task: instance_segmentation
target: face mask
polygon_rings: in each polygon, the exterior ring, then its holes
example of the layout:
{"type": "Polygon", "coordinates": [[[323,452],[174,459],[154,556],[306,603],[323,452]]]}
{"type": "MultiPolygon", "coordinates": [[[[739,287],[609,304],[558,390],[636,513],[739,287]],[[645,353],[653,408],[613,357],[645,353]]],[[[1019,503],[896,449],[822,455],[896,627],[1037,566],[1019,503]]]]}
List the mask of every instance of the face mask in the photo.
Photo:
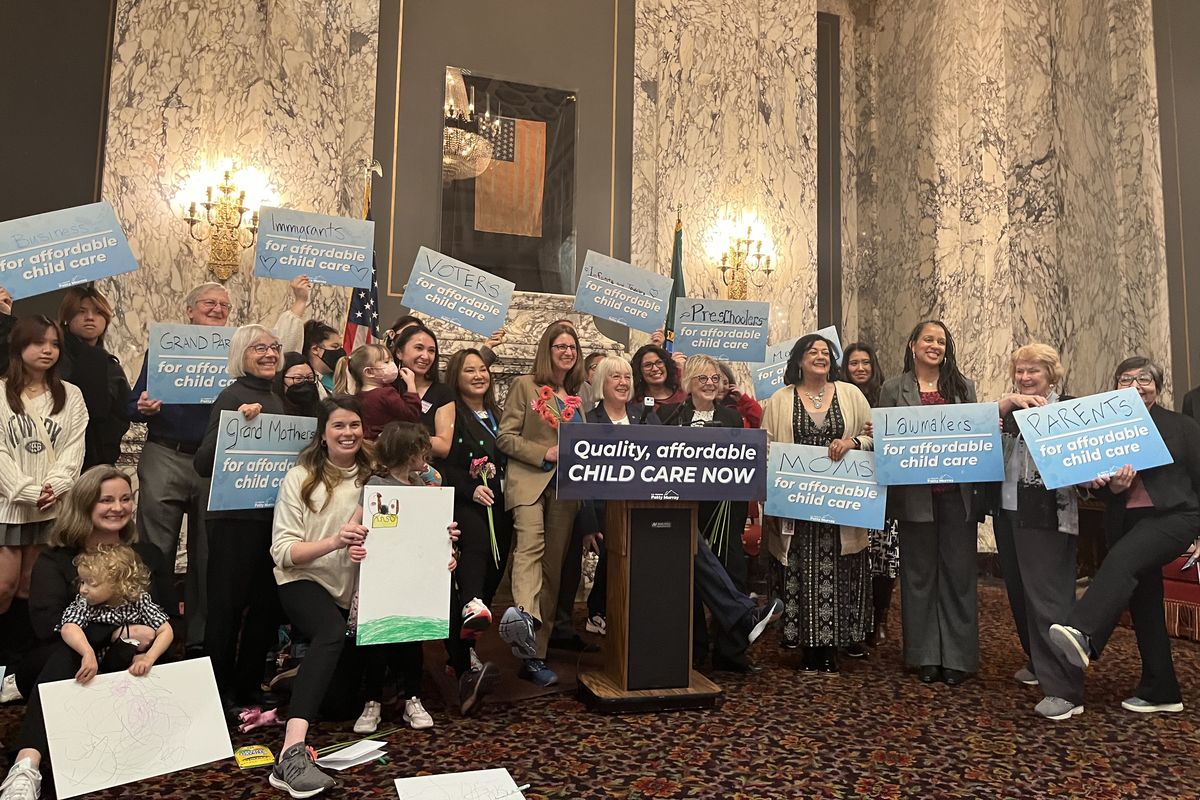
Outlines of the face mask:
{"type": "Polygon", "coordinates": [[[294,406],[301,409],[308,409],[313,407],[318,401],[318,391],[315,382],[305,382],[288,387],[285,391],[285,397],[294,406]]]}
{"type": "Polygon", "coordinates": [[[377,366],[374,371],[376,379],[384,386],[394,383],[398,376],[399,372],[398,368],[395,363],[390,361],[377,366]]]}
{"type": "Polygon", "coordinates": [[[340,359],[346,357],[347,354],[344,348],[340,348],[334,349],[326,349],[322,354],[321,359],[326,366],[332,371],[336,369],[336,365],[340,359]]]}

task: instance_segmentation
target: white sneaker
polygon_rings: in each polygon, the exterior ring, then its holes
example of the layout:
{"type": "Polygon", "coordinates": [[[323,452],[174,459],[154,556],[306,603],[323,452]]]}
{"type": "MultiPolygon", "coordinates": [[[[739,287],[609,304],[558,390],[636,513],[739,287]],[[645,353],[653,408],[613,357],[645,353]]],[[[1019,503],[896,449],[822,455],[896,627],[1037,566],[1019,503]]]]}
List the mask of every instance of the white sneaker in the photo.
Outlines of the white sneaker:
{"type": "Polygon", "coordinates": [[[471,671],[482,669],[483,663],[476,653],[474,648],[469,648],[469,662],[471,671]]]}
{"type": "Polygon", "coordinates": [[[40,796],[40,790],[42,778],[39,770],[32,766],[32,762],[28,757],[15,763],[0,786],[0,800],[37,800],[40,796]]]}
{"type": "Polygon", "coordinates": [[[381,717],[381,703],[373,701],[369,701],[365,703],[362,713],[356,721],[353,727],[354,733],[367,734],[373,733],[377,730],[381,717]]]}
{"type": "Polygon", "coordinates": [[[606,618],[600,614],[596,614],[589,617],[585,623],[585,630],[590,633],[601,635],[606,635],[606,618]]]}
{"type": "Polygon", "coordinates": [[[1122,707],[1127,710],[1139,713],[1155,713],[1159,712],[1176,713],[1184,711],[1182,702],[1159,703],[1158,704],[1136,697],[1131,697],[1121,702],[1122,707]]]}
{"type": "Polygon", "coordinates": [[[432,728],[434,726],[434,722],[431,716],[424,708],[419,698],[413,697],[405,701],[405,708],[403,714],[403,719],[407,723],[415,730],[420,730],[432,728]]]}
{"type": "Polygon", "coordinates": [[[15,674],[7,674],[0,685],[0,704],[5,704],[23,699],[22,695],[17,687],[15,674]]]}

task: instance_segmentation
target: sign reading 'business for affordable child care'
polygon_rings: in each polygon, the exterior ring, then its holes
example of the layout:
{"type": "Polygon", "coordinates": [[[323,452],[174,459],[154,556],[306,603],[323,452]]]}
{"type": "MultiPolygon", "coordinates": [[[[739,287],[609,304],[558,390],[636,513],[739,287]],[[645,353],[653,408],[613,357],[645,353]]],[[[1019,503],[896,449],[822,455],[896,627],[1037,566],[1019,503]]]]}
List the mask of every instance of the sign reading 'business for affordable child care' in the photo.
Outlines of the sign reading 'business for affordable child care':
{"type": "Polygon", "coordinates": [[[885,485],[992,482],[1004,480],[1004,468],[997,403],[975,403],[881,408],[872,409],[873,430],[878,483],[885,485]]]}
{"type": "Polygon", "coordinates": [[[372,282],[374,221],[329,216],[310,212],[264,206],[260,210],[254,273],[260,277],[288,280],[307,275],[313,282],[369,289],[372,282]]]}
{"type": "Polygon", "coordinates": [[[875,481],[875,461],[873,453],[854,450],[848,451],[838,462],[830,458],[828,448],[795,444],[771,443],[768,458],[766,514],[829,524],[881,529],[884,523],[887,489],[875,481]]]}
{"type": "Polygon", "coordinates": [[[225,410],[220,414],[213,474],[207,508],[212,511],[241,509],[274,508],[279,486],[287,472],[297,463],[298,454],[316,435],[316,418],[286,415],[260,414],[248,422],[240,412],[225,410]]]}
{"type": "Polygon", "coordinates": [[[1057,488],[1086,482],[1111,475],[1125,465],[1141,470],[1172,463],[1172,458],[1136,389],[1130,387],[1018,411],[1014,416],[1046,488],[1057,488]]]}
{"type": "Polygon", "coordinates": [[[637,268],[629,264],[590,250],[586,254],[577,289],[574,309],[636,329],[650,334],[664,326],[672,285],[671,278],[637,268]]]}
{"type": "Polygon", "coordinates": [[[410,309],[452,322],[476,334],[487,336],[504,326],[514,289],[515,284],[463,262],[422,246],[419,250],[403,295],[403,301],[410,309]]]}
{"type": "Polygon", "coordinates": [[[704,354],[730,361],[749,362],[763,362],[766,357],[770,303],[753,301],[720,300],[701,298],[684,298],[676,302],[676,329],[675,350],[685,355],[704,354]]]}
{"type": "MultiPolygon", "coordinates": [[[[752,370],[756,400],[764,401],[784,386],[784,375],[792,350],[802,337],[797,337],[769,346],[766,351],[766,356],[763,362],[754,366],[752,370]]],[[[842,348],[835,326],[829,326],[814,332],[832,342],[834,349],[832,356],[835,362],[841,364],[842,348]]]]}
{"type": "Polygon", "coordinates": [[[233,329],[228,327],[155,323],[150,326],[150,343],[147,368],[147,392],[150,398],[166,404],[197,404],[213,402],[223,389],[233,381],[227,370],[228,350],[233,329]]]}
{"type": "Polygon", "coordinates": [[[0,283],[17,300],[136,270],[138,266],[110,202],[102,201],[96,203],[0,222],[0,283]]]}

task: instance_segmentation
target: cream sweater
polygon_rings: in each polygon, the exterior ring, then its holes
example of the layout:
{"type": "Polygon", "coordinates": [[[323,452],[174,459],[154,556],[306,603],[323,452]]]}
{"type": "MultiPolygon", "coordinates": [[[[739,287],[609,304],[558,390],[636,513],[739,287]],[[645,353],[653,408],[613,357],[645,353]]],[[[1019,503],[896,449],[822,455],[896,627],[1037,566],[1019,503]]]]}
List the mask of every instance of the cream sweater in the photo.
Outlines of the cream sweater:
{"type": "Polygon", "coordinates": [[[76,386],[64,382],[66,402],[57,414],[51,414],[53,402],[49,392],[34,399],[23,398],[27,413],[16,415],[6,400],[6,380],[0,380],[0,505],[0,523],[21,524],[54,519],[65,495],[79,476],[83,461],[88,413],[80,391],[76,386]],[[37,510],[37,500],[45,483],[50,483],[58,500],[47,512],[37,510]]]}
{"type": "Polygon", "coordinates": [[[313,505],[320,510],[314,513],[305,504],[301,496],[301,490],[308,476],[306,468],[295,466],[287,473],[281,485],[274,509],[274,521],[271,555],[275,563],[274,574],[278,585],[300,580],[310,580],[325,588],[340,607],[349,609],[355,581],[355,571],[346,548],[340,548],[304,565],[294,564],[291,555],[292,544],[317,541],[333,535],[350,519],[361,501],[362,487],[355,482],[357,468],[342,470],[344,478],[334,489],[328,505],[322,508],[327,493],[319,483],[313,494],[313,505]]]}

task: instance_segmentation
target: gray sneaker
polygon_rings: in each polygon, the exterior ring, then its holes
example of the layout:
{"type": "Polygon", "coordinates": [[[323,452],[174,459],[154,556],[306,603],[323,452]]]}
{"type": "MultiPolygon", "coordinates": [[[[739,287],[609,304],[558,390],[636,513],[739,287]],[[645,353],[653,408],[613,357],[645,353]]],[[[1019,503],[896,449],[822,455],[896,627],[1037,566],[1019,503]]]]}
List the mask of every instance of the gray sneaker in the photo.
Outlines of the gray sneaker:
{"type": "Polygon", "coordinates": [[[1035,686],[1039,685],[1039,680],[1028,664],[1017,671],[1013,676],[1015,681],[1028,686],[1035,686]]]}
{"type": "Polygon", "coordinates": [[[514,606],[507,609],[501,619],[499,627],[499,633],[502,640],[510,645],[514,656],[520,659],[528,659],[536,657],[536,642],[533,618],[522,609],[514,606]]]}
{"type": "Polygon", "coordinates": [[[1085,708],[1081,705],[1077,705],[1065,699],[1056,697],[1046,697],[1034,707],[1037,713],[1050,720],[1064,720],[1083,713],[1085,708]]]}
{"type": "Polygon", "coordinates": [[[1151,713],[1162,712],[1177,713],[1183,711],[1183,702],[1163,703],[1153,703],[1137,697],[1132,697],[1122,701],[1122,705],[1125,710],[1141,713],[1151,713]]]}
{"type": "Polygon", "coordinates": [[[293,798],[307,798],[312,797],[336,785],[336,781],[318,768],[312,755],[305,744],[301,742],[290,747],[280,755],[268,779],[273,787],[286,791],[293,798]]]}
{"type": "Polygon", "coordinates": [[[1082,669],[1087,668],[1090,663],[1090,644],[1086,636],[1075,628],[1059,624],[1052,624],[1049,630],[1050,641],[1064,654],[1069,663],[1082,669]]]}

